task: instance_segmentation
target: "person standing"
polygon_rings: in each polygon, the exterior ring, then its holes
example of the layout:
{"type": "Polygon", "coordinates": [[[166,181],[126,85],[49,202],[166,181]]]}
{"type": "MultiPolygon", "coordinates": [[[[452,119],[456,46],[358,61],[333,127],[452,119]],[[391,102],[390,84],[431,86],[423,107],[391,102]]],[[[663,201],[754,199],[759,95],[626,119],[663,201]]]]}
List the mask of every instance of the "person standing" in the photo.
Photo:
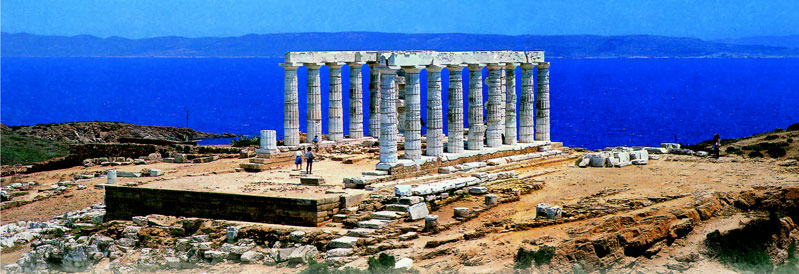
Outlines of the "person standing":
{"type": "Polygon", "coordinates": [[[719,158],[720,156],[720,150],[721,142],[720,135],[717,133],[716,133],[713,138],[713,152],[715,156],[715,158],[719,158]]]}
{"type": "Polygon", "coordinates": [[[302,153],[299,149],[295,154],[296,158],[295,159],[295,169],[297,170],[301,170],[302,158],[302,153]]]}
{"type": "Polygon", "coordinates": [[[313,152],[311,147],[307,148],[307,152],[305,154],[306,164],[307,162],[306,170],[306,174],[312,174],[312,165],[315,158],[315,154],[313,152]]]}

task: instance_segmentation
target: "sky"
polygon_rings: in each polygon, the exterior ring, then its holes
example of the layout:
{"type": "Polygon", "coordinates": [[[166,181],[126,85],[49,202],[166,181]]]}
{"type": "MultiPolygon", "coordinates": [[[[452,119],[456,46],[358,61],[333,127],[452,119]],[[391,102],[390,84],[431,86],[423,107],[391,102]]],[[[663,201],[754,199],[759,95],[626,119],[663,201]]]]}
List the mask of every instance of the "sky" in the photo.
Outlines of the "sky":
{"type": "Polygon", "coordinates": [[[523,35],[571,35],[578,34],[611,35],[645,34],[713,39],[765,36],[799,35],[799,0],[611,0],[579,1],[557,0],[507,0],[458,1],[428,0],[364,1],[246,0],[3,0],[0,4],[0,28],[4,32],[23,32],[48,35],[74,35],[87,34],[101,37],[118,36],[130,38],[141,38],[163,36],[205,37],[237,36],[254,33],[321,32],[362,31],[414,33],[465,33],[523,35]]]}

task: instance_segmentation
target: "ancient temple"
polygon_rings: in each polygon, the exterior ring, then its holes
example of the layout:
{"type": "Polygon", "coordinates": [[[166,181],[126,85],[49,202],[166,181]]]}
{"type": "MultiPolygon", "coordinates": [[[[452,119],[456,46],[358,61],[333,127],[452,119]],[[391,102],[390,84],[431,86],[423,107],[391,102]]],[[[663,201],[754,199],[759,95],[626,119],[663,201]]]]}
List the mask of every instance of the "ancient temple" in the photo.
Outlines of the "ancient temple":
{"type": "Polygon", "coordinates": [[[464,51],[452,52],[430,51],[307,51],[309,52],[288,52],[282,65],[285,69],[284,146],[300,146],[300,131],[297,69],[303,65],[308,69],[307,90],[307,130],[308,142],[316,136],[322,137],[322,122],[320,68],[325,65],[330,68],[328,122],[328,140],[336,142],[344,140],[341,69],[346,65],[350,69],[349,112],[349,139],[364,138],[362,75],[361,70],[364,65],[369,65],[369,134],[380,139],[380,161],[378,168],[398,163],[397,142],[401,132],[404,139],[404,159],[409,160],[443,156],[447,153],[459,153],[503,146],[530,143],[548,144],[550,140],[549,62],[544,61],[544,51],[464,51]],[[427,72],[427,84],[426,151],[422,151],[421,98],[420,72],[427,72]],[[444,144],[441,73],[444,68],[449,70],[448,111],[448,135],[444,144]],[[468,69],[468,132],[463,128],[463,69],[468,69]],[[515,68],[521,66],[521,92],[517,98],[515,68]],[[483,98],[482,70],[485,66],[489,70],[485,83],[488,87],[487,98],[483,98]],[[404,72],[403,81],[398,83],[398,71],[404,72]],[[516,101],[520,100],[517,114],[516,101]],[[532,78],[535,70],[537,80],[532,78]]]}

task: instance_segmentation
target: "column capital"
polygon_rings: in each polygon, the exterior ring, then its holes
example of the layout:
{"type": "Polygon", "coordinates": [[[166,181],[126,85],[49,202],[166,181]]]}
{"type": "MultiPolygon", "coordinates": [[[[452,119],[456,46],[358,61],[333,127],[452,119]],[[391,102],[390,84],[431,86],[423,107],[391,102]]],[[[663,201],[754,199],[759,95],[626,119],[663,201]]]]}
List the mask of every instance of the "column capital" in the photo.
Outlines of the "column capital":
{"type": "Polygon", "coordinates": [[[323,63],[303,63],[303,65],[309,69],[319,69],[325,64],[323,63]]]}
{"type": "Polygon", "coordinates": [[[541,62],[543,63],[538,63],[537,67],[540,69],[548,69],[550,66],[550,62],[541,62]]]}
{"type": "Polygon", "coordinates": [[[440,65],[427,65],[426,68],[427,71],[430,72],[441,72],[439,71],[443,70],[444,66],[440,65]]]}
{"type": "Polygon", "coordinates": [[[461,71],[467,65],[463,64],[449,64],[445,66],[450,70],[456,70],[461,71]]]}
{"type": "Polygon", "coordinates": [[[522,63],[521,66],[524,69],[531,69],[537,66],[535,65],[537,64],[529,63],[522,63]]]}
{"type": "Polygon", "coordinates": [[[395,72],[401,68],[398,66],[386,66],[382,65],[380,66],[376,66],[375,69],[382,74],[392,74],[397,73],[395,72]]]}
{"type": "Polygon", "coordinates": [[[366,62],[348,62],[346,63],[350,68],[351,69],[356,68],[360,69],[365,63],[366,62]]]}
{"type": "Polygon", "coordinates": [[[470,71],[481,70],[486,65],[484,64],[468,64],[467,66],[470,71]]]}
{"type": "Polygon", "coordinates": [[[401,68],[407,73],[419,73],[422,69],[426,68],[423,66],[416,65],[414,66],[402,66],[401,68]]]}
{"type": "Polygon", "coordinates": [[[324,64],[330,68],[333,69],[340,69],[346,63],[340,62],[328,62],[324,64]]]}
{"type": "Polygon", "coordinates": [[[507,63],[506,66],[507,69],[514,69],[521,64],[517,63],[507,63]]]}
{"type": "Polygon", "coordinates": [[[281,63],[280,66],[287,70],[297,70],[303,64],[285,63],[281,63]]]}
{"type": "Polygon", "coordinates": [[[490,63],[488,64],[487,65],[488,69],[493,69],[491,70],[497,69],[501,69],[505,67],[505,63],[490,63]]]}

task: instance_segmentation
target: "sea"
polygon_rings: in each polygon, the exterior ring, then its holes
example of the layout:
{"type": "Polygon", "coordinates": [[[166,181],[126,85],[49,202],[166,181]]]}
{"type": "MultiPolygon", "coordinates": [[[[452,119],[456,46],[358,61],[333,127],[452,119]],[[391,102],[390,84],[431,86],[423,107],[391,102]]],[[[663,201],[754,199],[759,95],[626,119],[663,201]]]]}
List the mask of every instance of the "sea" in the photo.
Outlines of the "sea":
{"type": "MultiPolygon", "coordinates": [[[[550,59],[551,121],[551,139],[568,145],[595,149],[608,146],[631,145],[656,146],[664,142],[696,143],[711,139],[716,132],[723,138],[736,138],[786,127],[799,121],[799,59],[782,58],[619,58],[615,59],[550,59]]],[[[79,121],[116,121],[147,125],[189,127],[202,131],[220,133],[227,132],[254,136],[262,129],[275,129],[282,137],[284,75],[280,58],[26,58],[1,57],[0,62],[0,122],[10,126],[79,121]]],[[[300,128],[305,132],[307,69],[299,68],[300,128]]],[[[325,66],[321,71],[323,131],[327,132],[327,96],[329,70],[325,66]]],[[[349,69],[343,68],[343,109],[348,110],[349,69]]],[[[363,66],[363,101],[368,103],[368,66],[363,66]]],[[[447,105],[448,72],[445,68],[442,79],[444,106],[447,105]]],[[[427,86],[422,84],[422,117],[426,117],[427,86]]],[[[364,128],[368,129],[368,105],[364,105],[364,128]]],[[[205,144],[229,143],[229,140],[205,140],[205,144]]],[[[516,69],[517,83],[521,82],[521,70],[516,69]]],[[[347,135],[348,118],[345,111],[344,126],[347,135]]],[[[464,70],[464,86],[467,87],[468,75],[464,70]]],[[[421,82],[426,83],[427,75],[423,72],[421,82]]],[[[484,100],[488,90],[484,84],[484,100]]]]}

